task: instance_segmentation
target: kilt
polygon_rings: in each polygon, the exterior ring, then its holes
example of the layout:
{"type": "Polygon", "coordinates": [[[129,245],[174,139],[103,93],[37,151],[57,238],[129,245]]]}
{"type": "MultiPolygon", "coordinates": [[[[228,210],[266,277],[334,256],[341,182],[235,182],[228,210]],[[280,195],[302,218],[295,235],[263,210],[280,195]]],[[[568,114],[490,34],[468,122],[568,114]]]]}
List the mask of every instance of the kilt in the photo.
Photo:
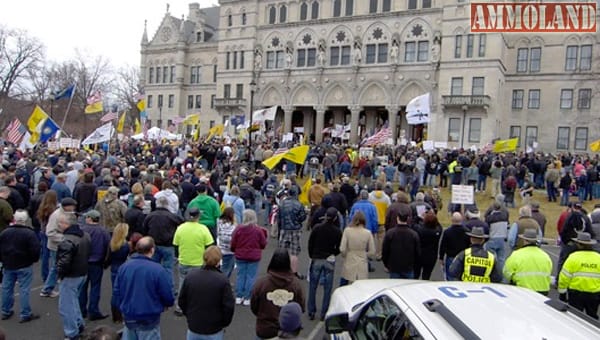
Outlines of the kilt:
{"type": "Polygon", "coordinates": [[[300,253],[301,249],[300,239],[302,232],[301,230],[290,230],[280,229],[280,236],[278,245],[280,248],[284,248],[288,250],[290,254],[296,256],[300,253]]]}

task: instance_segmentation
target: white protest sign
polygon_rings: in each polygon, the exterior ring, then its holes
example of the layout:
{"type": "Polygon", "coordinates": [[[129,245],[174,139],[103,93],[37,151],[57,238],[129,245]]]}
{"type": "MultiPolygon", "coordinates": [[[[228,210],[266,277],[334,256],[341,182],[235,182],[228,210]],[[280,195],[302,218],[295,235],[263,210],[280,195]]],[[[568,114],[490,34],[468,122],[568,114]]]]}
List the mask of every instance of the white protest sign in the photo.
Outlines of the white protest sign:
{"type": "Polygon", "coordinates": [[[424,140],[422,146],[423,146],[423,150],[427,151],[435,149],[434,148],[434,142],[429,140],[424,140]]]}
{"type": "Polygon", "coordinates": [[[289,141],[293,141],[293,133],[285,133],[282,137],[282,142],[284,143],[289,141]]]}
{"type": "Polygon", "coordinates": [[[434,141],[434,147],[440,149],[446,149],[447,147],[447,142],[440,142],[436,141],[435,143],[434,141]]]}
{"type": "Polygon", "coordinates": [[[452,185],[451,192],[451,203],[456,204],[474,204],[474,190],[473,186],[467,185],[452,185]]]}
{"type": "Polygon", "coordinates": [[[57,150],[58,148],[58,142],[52,141],[53,142],[48,142],[47,145],[49,150],[57,150]]]}
{"type": "Polygon", "coordinates": [[[81,141],[82,140],[73,138],[72,140],[71,138],[71,146],[69,147],[74,148],[78,148],[76,149],[80,148],[81,141]]]}
{"type": "Polygon", "coordinates": [[[304,127],[294,127],[294,133],[303,133],[304,131],[304,127]]]}
{"type": "Polygon", "coordinates": [[[71,147],[71,142],[72,144],[71,138],[63,137],[61,138],[60,138],[58,143],[60,148],[65,149],[71,147]]]}

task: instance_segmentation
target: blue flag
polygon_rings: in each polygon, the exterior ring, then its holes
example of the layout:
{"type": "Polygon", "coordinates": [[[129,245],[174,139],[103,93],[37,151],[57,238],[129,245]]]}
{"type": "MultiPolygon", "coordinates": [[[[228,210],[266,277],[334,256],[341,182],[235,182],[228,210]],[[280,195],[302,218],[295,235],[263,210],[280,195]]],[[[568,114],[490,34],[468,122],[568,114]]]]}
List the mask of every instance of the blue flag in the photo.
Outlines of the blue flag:
{"type": "Polygon", "coordinates": [[[48,140],[55,136],[56,132],[60,130],[58,126],[52,119],[48,118],[47,118],[43,124],[40,130],[40,139],[39,141],[43,143],[47,142],[48,140]]]}
{"type": "Polygon", "coordinates": [[[69,86],[61,91],[54,94],[54,101],[59,100],[63,98],[70,98],[73,96],[75,88],[75,85],[73,84],[69,86]]]}

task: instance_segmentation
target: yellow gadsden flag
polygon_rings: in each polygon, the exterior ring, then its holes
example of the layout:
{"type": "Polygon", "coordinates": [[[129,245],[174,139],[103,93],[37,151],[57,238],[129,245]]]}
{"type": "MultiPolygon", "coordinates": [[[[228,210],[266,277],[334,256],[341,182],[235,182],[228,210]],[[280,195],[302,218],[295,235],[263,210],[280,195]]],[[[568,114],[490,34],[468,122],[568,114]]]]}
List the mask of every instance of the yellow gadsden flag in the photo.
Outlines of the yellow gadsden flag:
{"type": "Polygon", "coordinates": [[[505,140],[500,140],[496,141],[493,148],[493,152],[497,153],[508,152],[516,151],[519,139],[519,137],[505,140]]]}
{"type": "Polygon", "coordinates": [[[123,132],[125,122],[125,118],[127,113],[125,112],[123,112],[123,113],[119,119],[117,125],[117,129],[116,127],[117,132],[123,132]]]}
{"type": "Polygon", "coordinates": [[[135,121],[135,134],[139,134],[142,133],[142,129],[141,124],[139,118],[136,118],[135,121]]]}
{"type": "Polygon", "coordinates": [[[27,126],[31,134],[30,142],[35,143],[39,140],[40,136],[40,132],[38,128],[42,122],[43,122],[49,117],[37,104],[27,122],[27,126]]]}
{"type": "Polygon", "coordinates": [[[590,150],[593,152],[600,152],[600,139],[595,141],[590,144],[589,145],[590,150]]]}
{"type": "Polygon", "coordinates": [[[309,205],[308,193],[311,187],[312,183],[312,179],[309,177],[306,181],[302,187],[302,191],[298,197],[299,202],[306,206],[309,205]]]}
{"type": "Polygon", "coordinates": [[[212,140],[211,139],[215,136],[222,136],[224,131],[224,126],[223,124],[219,124],[209,129],[209,134],[206,139],[206,141],[212,140]]]}
{"type": "Polygon", "coordinates": [[[196,125],[200,122],[199,121],[200,114],[192,114],[185,117],[185,118],[182,122],[183,125],[196,125]]]}
{"type": "Polygon", "coordinates": [[[266,166],[270,170],[274,168],[282,159],[286,159],[297,164],[304,164],[309,151],[309,145],[300,145],[302,146],[295,147],[284,153],[279,154],[271,157],[263,161],[262,164],[266,166]]]}

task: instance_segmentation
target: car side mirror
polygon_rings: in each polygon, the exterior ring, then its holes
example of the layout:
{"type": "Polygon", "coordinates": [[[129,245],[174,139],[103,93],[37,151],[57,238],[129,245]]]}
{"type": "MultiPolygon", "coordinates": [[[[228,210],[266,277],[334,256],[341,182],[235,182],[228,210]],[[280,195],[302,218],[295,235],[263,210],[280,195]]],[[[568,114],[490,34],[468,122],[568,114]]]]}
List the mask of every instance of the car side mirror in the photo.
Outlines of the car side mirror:
{"type": "Polygon", "coordinates": [[[326,332],[329,334],[335,334],[343,332],[348,330],[349,322],[349,317],[348,313],[344,313],[340,314],[335,314],[328,317],[325,322],[326,332]]]}

